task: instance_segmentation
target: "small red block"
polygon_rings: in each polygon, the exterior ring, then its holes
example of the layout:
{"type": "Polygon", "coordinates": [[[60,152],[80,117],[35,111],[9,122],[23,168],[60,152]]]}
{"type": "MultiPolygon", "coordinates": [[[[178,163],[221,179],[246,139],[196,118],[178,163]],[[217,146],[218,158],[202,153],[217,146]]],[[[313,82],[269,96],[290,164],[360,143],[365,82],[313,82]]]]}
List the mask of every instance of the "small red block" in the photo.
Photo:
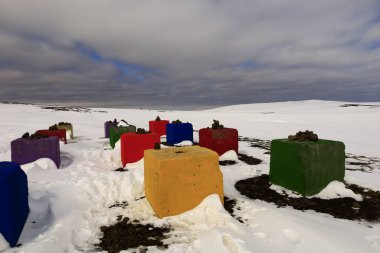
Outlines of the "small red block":
{"type": "Polygon", "coordinates": [[[36,132],[42,135],[53,136],[54,136],[58,137],[60,140],[64,141],[65,144],[67,144],[66,134],[66,130],[64,129],[61,129],[57,130],[39,130],[36,132]]]}
{"type": "Polygon", "coordinates": [[[143,134],[130,133],[126,133],[121,135],[121,159],[124,168],[127,163],[133,163],[138,161],[144,157],[144,150],[153,149],[156,143],[160,143],[160,135],[155,133],[143,134]]]}
{"type": "Polygon", "coordinates": [[[150,132],[159,134],[160,136],[165,135],[166,135],[166,125],[170,122],[167,120],[158,120],[160,121],[154,120],[156,121],[149,121],[149,130],[150,132]]]}
{"type": "Polygon", "coordinates": [[[238,131],[232,128],[214,129],[208,128],[204,128],[199,130],[199,145],[206,148],[210,149],[216,152],[220,155],[222,155],[226,152],[230,150],[235,150],[236,153],[238,153],[238,131]]]}

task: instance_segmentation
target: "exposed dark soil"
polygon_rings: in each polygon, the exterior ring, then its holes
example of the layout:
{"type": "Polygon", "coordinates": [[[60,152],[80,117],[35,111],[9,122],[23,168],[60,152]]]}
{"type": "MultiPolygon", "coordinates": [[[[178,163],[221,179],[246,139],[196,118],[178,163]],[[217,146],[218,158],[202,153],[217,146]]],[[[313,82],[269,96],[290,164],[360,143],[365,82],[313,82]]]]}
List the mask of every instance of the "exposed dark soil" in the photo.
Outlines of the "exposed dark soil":
{"type": "Polygon", "coordinates": [[[213,120],[212,129],[224,129],[224,126],[221,124],[220,124],[218,120],[213,120]]]}
{"type": "Polygon", "coordinates": [[[353,171],[359,171],[369,173],[373,172],[376,169],[380,169],[380,159],[378,158],[372,157],[358,156],[348,153],[346,155],[346,170],[353,171]]]}
{"type": "Polygon", "coordinates": [[[379,105],[370,105],[354,104],[345,104],[340,106],[341,107],[365,107],[376,108],[380,107],[379,105]]]}
{"type": "Polygon", "coordinates": [[[270,147],[271,143],[269,140],[263,140],[254,138],[242,137],[240,135],[239,140],[240,141],[249,142],[251,145],[251,147],[254,147],[269,151],[270,151],[270,147]]]}
{"type": "Polygon", "coordinates": [[[262,160],[255,158],[254,157],[239,153],[238,156],[238,158],[239,160],[244,162],[249,165],[257,165],[262,163],[262,160]]]}
{"type": "Polygon", "coordinates": [[[59,122],[58,125],[67,125],[65,126],[69,125],[73,125],[71,123],[67,122],[59,122]]]}
{"type": "Polygon", "coordinates": [[[293,198],[285,194],[281,194],[269,188],[271,184],[268,175],[263,175],[256,177],[238,181],[235,185],[236,189],[242,194],[252,199],[257,199],[272,203],[280,207],[290,206],[298,210],[315,210],[315,211],[329,214],[336,218],[352,220],[380,221],[380,192],[364,188],[354,184],[346,184],[346,187],[350,189],[354,192],[362,195],[364,201],[358,201],[347,197],[335,199],[329,199],[309,198],[303,197],[297,198],[293,198]]]}
{"type": "Polygon", "coordinates": [[[58,111],[70,111],[86,113],[90,113],[92,110],[88,108],[79,107],[73,106],[43,106],[40,108],[44,109],[58,111]]]}
{"type": "Polygon", "coordinates": [[[4,101],[0,101],[1,104],[12,104],[27,105],[35,105],[31,103],[16,102],[4,101]]]}
{"type": "Polygon", "coordinates": [[[121,167],[116,169],[113,171],[120,172],[124,172],[128,171],[128,170],[121,167]]]}
{"type": "Polygon", "coordinates": [[[126,208],[128,206],[128,202],[126,201],[122,201],[124,202],[117,202],[114,204],[110,206],[109,207],[109,208],[113,208],[117,207],[122,208],[126,208]]]}
{"type": "Polygon", "coordinates": [[[104,226],[100,228],[103,234],[103,238],[100,238],[100,243],[96,245],[97,249],[106,251],[110,253],[117,253],[123,250],[131,249],[135,249],[139,252],[146,252],[146,247],[151,246],[156,246],[164,249],[168,246],[162,241],[170,237],[168,234],[172,229],[169,227],[156,227],[151,224],[144,225],[135,220],[131,221],[128,217],[123,218],[120,216],[118,216],[118,223],[115,224],[108,227],[104,226]]]}
{"type": "Polygon", "coordinates": [[[236,164],[238,162],[231,160],[226,160],[222,161],[219,161],[219,165],[223,166],[227,166],[236,164]]]}
{"type": "MultiPolygon", "coordinates": [[[[236,199],[231,199],[225,196],[224,197],[224,207],[225,209],[230,215],[241,223],[245,223],[244,222],[241,217],[237,217],[234,213],[234,210],[237,204],[237,203],[236,199]]],[[[239,208],[238,206],[237,208],[239,208]]]]}
{"type": "MultiPolygon", "coordinates": [[[[249,165],[257,165],[262,163],[262,160],[255,158],[254,157],[239,153],[238,155],[238,159],[243,162],[249,165]]],[[[223,166],[227,166],[236,164],[238,162],[231,160],[227,160],[223,161],[219,161],[219,165],[223,166]]]]}
{"type": "Polygon", "coordinates": [[[306,141],[310,141],[317,142],[318,140],[318,135],[314,133],[312,131],[307,130],[303,132],[301,131],[297,132],[296,135],[289,135],[288,138],[289,141],[299,141],[303,142],[306,141]]]}
{"type": "Polygon", "coordinates": [[[148,131],[143,128],[139,128],[136,130],[136,134],[148,134],[151,132],[149,131],[148,131]]]}
{"type": "Polygon", "coordinates": [[[27,132],[24,134],[23,134],[21,138],[23,139],[34,140],[47,138],[50,136],[46,135],[45,135],[38,133],[37,132],[31,135],[27,132]]]}
{"type": "Polygon", "coordinates": [[[51,126],[50,125],[48,129],[51,130],[58,130],[58,128],[57,124],[55,124],[51,126]]]}

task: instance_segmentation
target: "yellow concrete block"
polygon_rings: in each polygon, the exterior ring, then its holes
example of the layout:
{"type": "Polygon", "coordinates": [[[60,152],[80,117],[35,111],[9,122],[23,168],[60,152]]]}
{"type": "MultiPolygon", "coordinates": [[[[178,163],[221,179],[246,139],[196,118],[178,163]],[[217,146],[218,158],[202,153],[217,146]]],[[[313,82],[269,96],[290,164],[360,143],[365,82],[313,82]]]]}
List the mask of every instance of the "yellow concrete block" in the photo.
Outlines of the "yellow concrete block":
{"type": "Polygon", "coordinates": [[[198,205],[207,196],[215,193],[219,195],[222,204],[224,200],[223,183],[223,176],[219,166],[219,157],[217,153],[211,150],[197,146],[187,147],[169,148],[157,150],[145,150],[144,155],[144,168],[145,194],[157,216],[160,218],[179,214],[192,209],[198,205]]]}
{"type": "Polygon", "coordinates": [[[67,131],[65,132],[70,132],[70,139],[74,139],[73,132],[73,128],[72,124],[68,125],[57,125],[57,128],[60,129],[64,129],[67,131]]]}

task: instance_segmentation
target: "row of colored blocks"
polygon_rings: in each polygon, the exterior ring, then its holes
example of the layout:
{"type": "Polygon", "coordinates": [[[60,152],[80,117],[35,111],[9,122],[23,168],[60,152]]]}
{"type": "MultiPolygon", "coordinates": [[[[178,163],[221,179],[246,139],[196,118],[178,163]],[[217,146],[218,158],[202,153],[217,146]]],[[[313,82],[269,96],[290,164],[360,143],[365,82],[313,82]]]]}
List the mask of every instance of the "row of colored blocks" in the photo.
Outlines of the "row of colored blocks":
{"type": "MultiPolygon", "coordinates": [[[[217,152],[201,147],[193,146],[191,147],[181,147],[158,150],[145,150],[144,157],[144,184],[146,196],[157,216],[162,217],[178,214],[193,208],[201,202],[203,198],[213,193],[218,194],[223,203],[223,177],[219,168],[217,152]]],[[[344,144],[336,141],[320,140],[316,142],[292,142],[283,139],[272,141],[270,168],[270,180],[274,183],[307,195],[315,194],[333,180],[343,180],[344,174],[344,144]]],[[[0,209],[0,231],[12,247],[16,244],[29,211],[27,199],[27,183],[26,176],[18,164],[10,162],[1,162],[0,167],[0,201],[3,205],[0,209]]]]}
{"type": "MultiPolygon", "coordinates": [[[[160,121],[154,120],[156,121],[149,121],[149,132],[156,134],[160,137],[161,136],[166,135],[167,143],[173,145],[179,143],[183,141],[189,141],[193,142],[193,128],[192,124],[188,123],[180,123],[172,124],[167,120],[158,120],[160,121]]],[[[118,126],[114,122],[108,121],[104,123],[105,137],[110,139],[110,144],[113,149],[116,143],[120,138],[122,134],[127,133],[136,133],[136,127],[132,125],[126,126],[118,126]]]]}
{"type": "MultiPolygon", "coordinates": [[[[120,139],[121,143],[121,159],[124,167],[127,163],[133,163],[143,158],[144,154],[143,155],[144,150],[153,149],[156,144],[160,144],[160,136],[166,135],[168,144],[173,145],[177,144],[183,141],[189,141],[193,142],[193,126],[189,123],[182,123],[170,124],[168,120],[161,120],[159,121],[149,121],[149,127],[150,133],[140,134],[135,133],[136,131],[136,127],[131,125],[129,126],[120,126],[120,127],[113,125],[111,121],[105,122],[105,134],[109,136],[111,148],[115,148],[115,143],[120,139]]],[[[202,147],[208,148],[216,152],[221,155],[230,150],[234,150],[237,154],[238,150],[238,130],[231,128],[214,129],[208,128],[202,128],[199,132],[199,145],[202,147]]]]}
{"type": "Polygon", "coordinates": [[[70,138],[73,139],[74,138],[73,131],[73,126],[70,124],[66,125],[57,125],[58,130],[39,130],[35,132],[42,135],[50,136],[48,138],[36,139],[29,139],[19,138],[11,142],[11,160],[18,163],[22,165],[28,163],[29,163],[41,158],[49,158],[54,161],[54,162],[59,169],[61,163],[60,154],[60,145],[59,140],[63,140],[66,145],[67,143],[66,132],[70,132],[70,138]]]}

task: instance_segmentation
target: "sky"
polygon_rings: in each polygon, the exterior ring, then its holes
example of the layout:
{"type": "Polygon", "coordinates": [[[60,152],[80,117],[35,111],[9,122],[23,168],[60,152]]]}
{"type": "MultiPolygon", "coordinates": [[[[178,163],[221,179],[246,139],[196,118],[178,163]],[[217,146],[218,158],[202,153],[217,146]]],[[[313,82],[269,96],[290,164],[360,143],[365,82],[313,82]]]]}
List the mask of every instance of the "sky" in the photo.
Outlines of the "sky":
{"type": "Polygon", "coordinates": [[[334,100],[363,102],[380,101],[380,0],[374,0],[159,0],[0,0],[0,100],[38,103],[71,104],[102,107],[159,108],[204,108],[235,104],[312,99],[334,100]]]}

